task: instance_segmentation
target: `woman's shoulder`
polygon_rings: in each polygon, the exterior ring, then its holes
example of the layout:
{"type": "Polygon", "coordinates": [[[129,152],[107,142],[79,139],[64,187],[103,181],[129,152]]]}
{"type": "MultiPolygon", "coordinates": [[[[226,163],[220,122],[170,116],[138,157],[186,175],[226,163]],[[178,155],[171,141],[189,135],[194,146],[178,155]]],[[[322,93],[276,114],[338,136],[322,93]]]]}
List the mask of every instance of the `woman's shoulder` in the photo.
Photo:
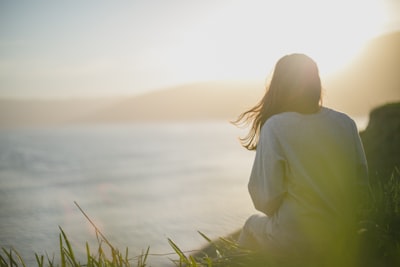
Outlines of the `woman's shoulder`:
{"type": "Polygon", "coordinates": [[[321,111],[322,109],[325,114],[330,114],[328,115],[339,117],[346,119],[350,119],[351,120],[350,116],[343,112],[330,108],[326,107],[322,107],[321,109],[321,111]]]}
{"type": "Polygon", "coordinates": [[[326,107],[322,107],[318,112],[310,114],[303,114],[295,112],[285,112],[273,115],[266,122],[263,127],[268,128],[272,128],[283,127],[287,126],[294,127],[298,124],[301,124],[305,122],[313,123],[317,123],[322,121],[326,122],[331,121],[336,121],[347,124],[351,125],[355,124],[354,120],[350,116],[345,113],[326,107]]]}
{"type": "Polygon", "coordinates": [[[298,118],[298,113],[294,112],[285,112],[277,114],[276,114],[270,117],[264,124],[262,128],[263,131],[274,131],[283,127],[286,127],[294,123],[295,123],[298,118]]]}
{"type": "Polygon", "coordinates": [[[330,108],[326,108],[326,106],[324,109],[327,115],[333,119],[336,120],[340,121],[343,123],[345,123],[353,127],[354,126],[356,125],[355,121],[347,114],[343,112],[338,111],[330,108]]]}

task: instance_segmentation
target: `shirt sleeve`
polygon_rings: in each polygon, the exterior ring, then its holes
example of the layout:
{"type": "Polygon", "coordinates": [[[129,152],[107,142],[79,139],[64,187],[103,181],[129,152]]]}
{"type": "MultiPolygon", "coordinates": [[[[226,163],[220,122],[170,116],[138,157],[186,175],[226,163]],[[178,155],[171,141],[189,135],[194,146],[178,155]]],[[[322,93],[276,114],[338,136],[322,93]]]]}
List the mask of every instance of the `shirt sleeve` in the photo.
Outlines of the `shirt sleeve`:
{"type": "Polygon", "coordinates": [[[284,183],[285,171],[285,166],[286,162],[283,156],[282,150],[277,138],[273,130],[273,124],[267,121],[261,130],[259,142],[257,146],[256,154],[251,173],[248,187],[251,198],[256,209],[270,216],[276,211],[279,206],[279,199],[285,194],[286,190],[284,183]]]}

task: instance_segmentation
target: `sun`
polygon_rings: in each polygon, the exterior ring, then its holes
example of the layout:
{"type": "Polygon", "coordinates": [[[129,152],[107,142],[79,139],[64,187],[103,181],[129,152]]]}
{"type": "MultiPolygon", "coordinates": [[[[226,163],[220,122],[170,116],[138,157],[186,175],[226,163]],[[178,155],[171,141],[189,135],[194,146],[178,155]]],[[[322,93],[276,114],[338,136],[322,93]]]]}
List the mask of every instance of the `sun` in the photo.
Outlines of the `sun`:
{"type": "Polygon", "coordinates": [[[163,43],[164,47],[169,47],[162,57],[170,57],[166,60],[157,59],[161,62],[174,62],[168,66],[168,77],[183,82],[214,80],[264,80],[270,73],[277,60],[284,55],[292,53],[305,53],[316,61],[320,69],[321,76],[326,76],[339,70],[348,64],[359,52],[367,41],[379,34],[384,15],[384,5],[378,0],[349,1],[345,0],[329,1],[306,0],[298,1],[284,0],[280,1],[260,0],[252,1],[229,1],[224,4],[220,2],[202,19],[187,23],[181,42],[163,43]]]}
{"type": "Polygon", "coordinates": [[[282,56],[291,53],[304,53],[315,59],[320,68],[321,75],[327,75],[341,69],[357,55],[365,43],[380,33],[384,19],[384,5],[377,0],[351,1],[344,0],[330,1],[303,0],[305,1],[268,1],[246,2],[237,6],[238,12],[232,14],[237,16],[241,15],[240,20],[236,19],[237,23],[232,23],[233,18],[227,18],[231,21],[230,25],[239,29],[246,29],[245,33],[235,39],[235,44],[225,44],[228,50],[233,50],[232,45],[238,52],[237,57],[247,63],[246,68],[242,72],[247,74],[265,72],[265,63],[274,60],[274,62],[282,56]],[[245,53],[242,49],[247,46],[245,53]]]}
{"type": "Polygon", "coordinates": [[[337,71],[345,66],[361,51],[363,47],[369,40],[378,35],[382,30],[382,24],[384,20],[384,6],[378,1],[332,1],[328,3],[324,1],[299,1],[298,6],[295,6],[295,10],[289,15],[292,19],[283,27],[287,32],[288,39],[283,41],[283,43],[289,43],[287,50],[301,51],[313,57],[317,62],[320,68],[321,75],[328,75],[337,71]],[[297,23],[296,27],[292,26],[297,23]]]}

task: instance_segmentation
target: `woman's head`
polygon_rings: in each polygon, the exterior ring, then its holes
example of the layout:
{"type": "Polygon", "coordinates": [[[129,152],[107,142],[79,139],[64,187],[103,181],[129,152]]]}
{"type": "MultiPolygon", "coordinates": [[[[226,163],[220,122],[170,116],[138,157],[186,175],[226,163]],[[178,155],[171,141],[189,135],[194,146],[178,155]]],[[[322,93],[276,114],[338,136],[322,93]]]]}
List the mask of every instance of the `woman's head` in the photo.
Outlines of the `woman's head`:
{"type": "Polygon", "coordinates": [[[321,93],[321,84],[317,64],[310,58],[303,54],[291,54],[283,57],[276,63],[272,78],[265,96],[269,98],[265,104],[269,105],[268,109],[273,107],[275,110],[271,110],[274,114],[288,111],[292,111],[302,113],[315,113],[319,108],[321,93]]]}
{"type": "Polygon", "coordinates": [[[321,83],[318,68],[315,62],[310,58],[303,54],[292,54],[282,57],[276,64],[271,79],[264,96],[260,102],[253,108],[241,114],[235,123],[239,125],[242,121],[246,124],[252,124],[249,134],[245,138],[241,139],[243,146],[250,150],[254,150],[257,145],[260,131],[262,126],[268,118],[276,114],[289,111],[307,114],[315,113],[319,110],[321,101],[321,83]]]}

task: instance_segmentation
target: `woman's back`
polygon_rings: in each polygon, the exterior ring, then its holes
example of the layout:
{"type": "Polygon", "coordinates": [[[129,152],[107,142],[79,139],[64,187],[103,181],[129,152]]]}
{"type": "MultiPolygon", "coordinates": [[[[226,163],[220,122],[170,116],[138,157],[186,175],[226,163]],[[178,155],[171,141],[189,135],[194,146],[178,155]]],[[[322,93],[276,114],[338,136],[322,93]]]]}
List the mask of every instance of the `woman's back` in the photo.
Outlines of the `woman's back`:
{"type": "Polygon", "coordinates": [[[274,195],[284,194],[281,205],[274,215],[270,217],[270,221],[267,227],[268,234],[275,247],[281,250],[293,249],[302,253],[308,250],[332,250],[335,243],[339,246],[354,228],[357,200],[356,192],[360,182],[367,181],[359,170],[366,167],[366,162],[359,139],[357,129],[353,121],[346,115],[323,107],[318,113],[305,115],[293,112],[286,112],[271,117],[264,125],[260,136],[258,152],[249,185],[250,193],[256,206],[266,205],[257,202],[267,201],[264,196],[270,196],[271,200],[274,195]],[[259,176],[262,171],[266,182],[266,191],[260,190],[260,180],[259,176]],[[271,162],[270,166],[265,166],[267,162],[271,162]]]}
{"type": "Polygon", "coordinates": [[[279,114],[271,118],[265,127],[272,127],[276,135],[276,140],[279,144],[286,161],[285,179],[287,184],[288,196],[298,202],[299,208],[303,208],[309,212],[332,214],[334,216],[344,215],[342,212],[352,204],[351,198],[354,193],[355,179],[357,175],[357,165],[366,165],[365,159],[360,151],[362,147],[357,147],[356,142],[358,135],[354,122],[344,114],[329,109],[323,108],[316,114],[307,115],[291,112],[279,114]]]}

